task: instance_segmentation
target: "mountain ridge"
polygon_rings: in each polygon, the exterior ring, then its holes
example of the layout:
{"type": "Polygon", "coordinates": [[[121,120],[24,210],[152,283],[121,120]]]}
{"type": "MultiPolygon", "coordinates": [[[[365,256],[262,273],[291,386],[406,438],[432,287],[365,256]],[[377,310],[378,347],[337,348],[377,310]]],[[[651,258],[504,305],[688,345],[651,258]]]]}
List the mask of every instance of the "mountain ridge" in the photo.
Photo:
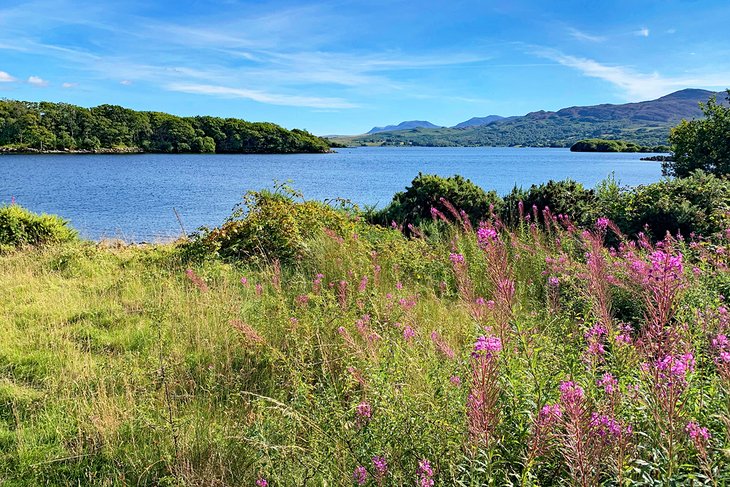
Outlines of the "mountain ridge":
{"type": "Polygon", "coordinates": [[[429,128],[417,127],[406,130],[396,130],[339,138],[340,141],[352,145],[405,145],[428,146],[508,146],[569,147],[578,140],[590,138],[620,139],[647,146],[666,145],[670,129],[684,119],[701,118],[703,114],[699,106],[713,96],[724,103],[725,93],[691,88],[686,88],[652,100],[620,104],[604,104],[566,107],[555,111],[536,110],[521,116],[506,117],[484,124],[455,128],[429,128]]]}
{"type": "Polygon", "coordinates": [[[396,131],[403,130],[407,130],[419,128],[440,128],[440,126],[431,123],[431,122],[419,120],[414,120],[412,121],[405,121],[400,123],[396,125],[389,125],[382,127],[374,127],[366,134],[374,134],[384,132],[396,131]]]}

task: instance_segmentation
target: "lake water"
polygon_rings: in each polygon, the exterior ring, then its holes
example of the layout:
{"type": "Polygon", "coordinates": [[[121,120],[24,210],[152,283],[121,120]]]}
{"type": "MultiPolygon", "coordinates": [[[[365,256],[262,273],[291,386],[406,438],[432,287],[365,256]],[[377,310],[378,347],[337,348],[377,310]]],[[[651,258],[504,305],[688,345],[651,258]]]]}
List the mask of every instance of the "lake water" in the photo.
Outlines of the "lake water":
{"type": "Polygon", "coordinates": [[[450,176],[458,173],[486,189],[494,189],[501,194],[509,192],[514,185],[525,186],[554,179],[571,178],[591,187],[612,173],[624,185],[636,185],[654,182],[661,178],[661,163],[640,161],[641,154],[601,153],[572,153],[566,149],[507,148],[376,148],[339,149],[332,154],[260,155],[0,155],[0,204],[9,203],[12,197],[20,204],[34,211],[58,214],[68,219],[87,238],[116,237],[131,241],[163,239],[180,234],[180,228],[172,208],[177,209],[188,233],[198,227],[219,225],[247,190],[273,187],[274,180],[289,181],[309,199],[347,198],[357,204],[385,206],[395,192],[403,190],[419,172],[450,176]]]}

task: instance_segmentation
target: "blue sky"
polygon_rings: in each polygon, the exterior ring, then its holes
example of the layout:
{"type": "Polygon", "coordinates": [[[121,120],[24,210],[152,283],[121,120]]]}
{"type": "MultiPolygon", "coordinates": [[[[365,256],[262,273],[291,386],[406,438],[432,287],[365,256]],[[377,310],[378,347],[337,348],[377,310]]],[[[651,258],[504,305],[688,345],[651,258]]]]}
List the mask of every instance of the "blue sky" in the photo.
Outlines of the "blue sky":
{"type": "Polygon", "coordinates": [[[730,86],[730,2],[726,0],[537,1],[515,0],[334,1],[136,0],[43,0],[24,2],[0,1],[0,98],[60,101],[86,106],[110,103],[142,110],[157,110],[183,115],[205,114],[275,122],[289,128],[304,128],[321,135],[362,133],[374,126],[421,118],[440,125],[453,125],[474,116],[522,114],[539,109],[553,110],[567,106],[647,100],[687,87],[721,90],[730,86]]]}

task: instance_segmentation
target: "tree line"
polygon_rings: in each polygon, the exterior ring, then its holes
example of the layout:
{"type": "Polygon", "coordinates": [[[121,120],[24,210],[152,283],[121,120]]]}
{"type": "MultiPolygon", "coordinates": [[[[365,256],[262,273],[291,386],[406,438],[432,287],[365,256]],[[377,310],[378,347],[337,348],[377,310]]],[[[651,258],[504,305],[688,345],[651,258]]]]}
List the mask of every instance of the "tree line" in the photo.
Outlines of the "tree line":
{"type": "Polygon", "coordinates": [[[206,116],[182,117],[160,112],[137,111],[119,106],[106,104],[91,108],[86,108],[64,103],[15,101],[17,100],[0,100],[0,147],[16,150],[48,150],[71,151],[127,150],[132,149],[148,152],[181,153],[306,153],[327,152],[330,147],[327,141],[306,131],[297,129],[289,130],[272,123],[244,121],[240,119],[206,116]]]}

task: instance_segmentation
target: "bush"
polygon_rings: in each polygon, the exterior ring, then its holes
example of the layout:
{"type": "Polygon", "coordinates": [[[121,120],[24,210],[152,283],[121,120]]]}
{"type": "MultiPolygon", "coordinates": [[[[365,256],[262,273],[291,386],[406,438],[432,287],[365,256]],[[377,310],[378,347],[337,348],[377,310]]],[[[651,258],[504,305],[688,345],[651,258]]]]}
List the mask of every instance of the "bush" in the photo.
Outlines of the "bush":
{"type": "Polygon", "coordinates": [[[301,195],[281,185],[274,191],[253,191],[246,194],[243,203],[234,208],[233,213],[221,227],[209,231],[204,229],[201,235],[195,236],[188,250],[195,254],[209,255],[216,254],[225,259],[235,260],[256,257],[263,257],[269,259],[278,259],[283,262],[296,260],[301,257],[307,248],[307,240],[326,229],[340,236],[351,234],[354,230],[354,225],[347,213],[320,202],[294,200],[301,195]]]}
{"type": "Polygon", "coordinates": [[[617,221],[622,230],[630,235],[634,235],[648,227],[653,237],[662,239],[667,232],[675,235],[679,232],[685,236],[694,233],[709,236],[724,230],[730,226],[730,180],[695,170],[688,178],[668,179],[652,184],[638,187],[626,193],[623,220],[617,221]]]}
{"type": "Polygon", "coordinates": [[[390,205],[374,215],[371,219],[376,223],[387,224],[394,221],[405,226],[409,224],[418,225],[425,221],[432,220],[431,209],[435,208],[449,216],[449,211],[442,201],[442,198],[458,210],[463,211],[468,215],[472,222],[477,222],[489,215],[491,205],[495,205],[495,211],[500,211],[502,204],[502,199],[493,191],[487,192],[467,179],[457,175],[446,178],[435,175],[425,175],[420,173],[406,190],[395,194],[390,205]]]}
{"type": "Polygon", "coordinates": [[[38,215],[15,204],[0,207],[0,248],[15,248],[28,245],[35,246],[58,242],[65,242],[77,239],[77,232],[68,225],[68,221],[57,216],[44,214],[38,215]]]}
{"type": "Polygon", "coordinates": [[[541,213],[547,206],[554,215],[561,214],[568,215],[575,222],[581,224],[587,224],[591,223],[595,209],[595,192],[584,188],[582,184],[569,180],[552,181],[539,185],[533,185],[526,191],[520,188],[514,188],[510,194],[505,197],[505,210],[502,215],[505,222],[515,223],[518,216],[516,211],[519,201],[523,201],[525,212],[532,213],[534,205],[541,213]]]}

